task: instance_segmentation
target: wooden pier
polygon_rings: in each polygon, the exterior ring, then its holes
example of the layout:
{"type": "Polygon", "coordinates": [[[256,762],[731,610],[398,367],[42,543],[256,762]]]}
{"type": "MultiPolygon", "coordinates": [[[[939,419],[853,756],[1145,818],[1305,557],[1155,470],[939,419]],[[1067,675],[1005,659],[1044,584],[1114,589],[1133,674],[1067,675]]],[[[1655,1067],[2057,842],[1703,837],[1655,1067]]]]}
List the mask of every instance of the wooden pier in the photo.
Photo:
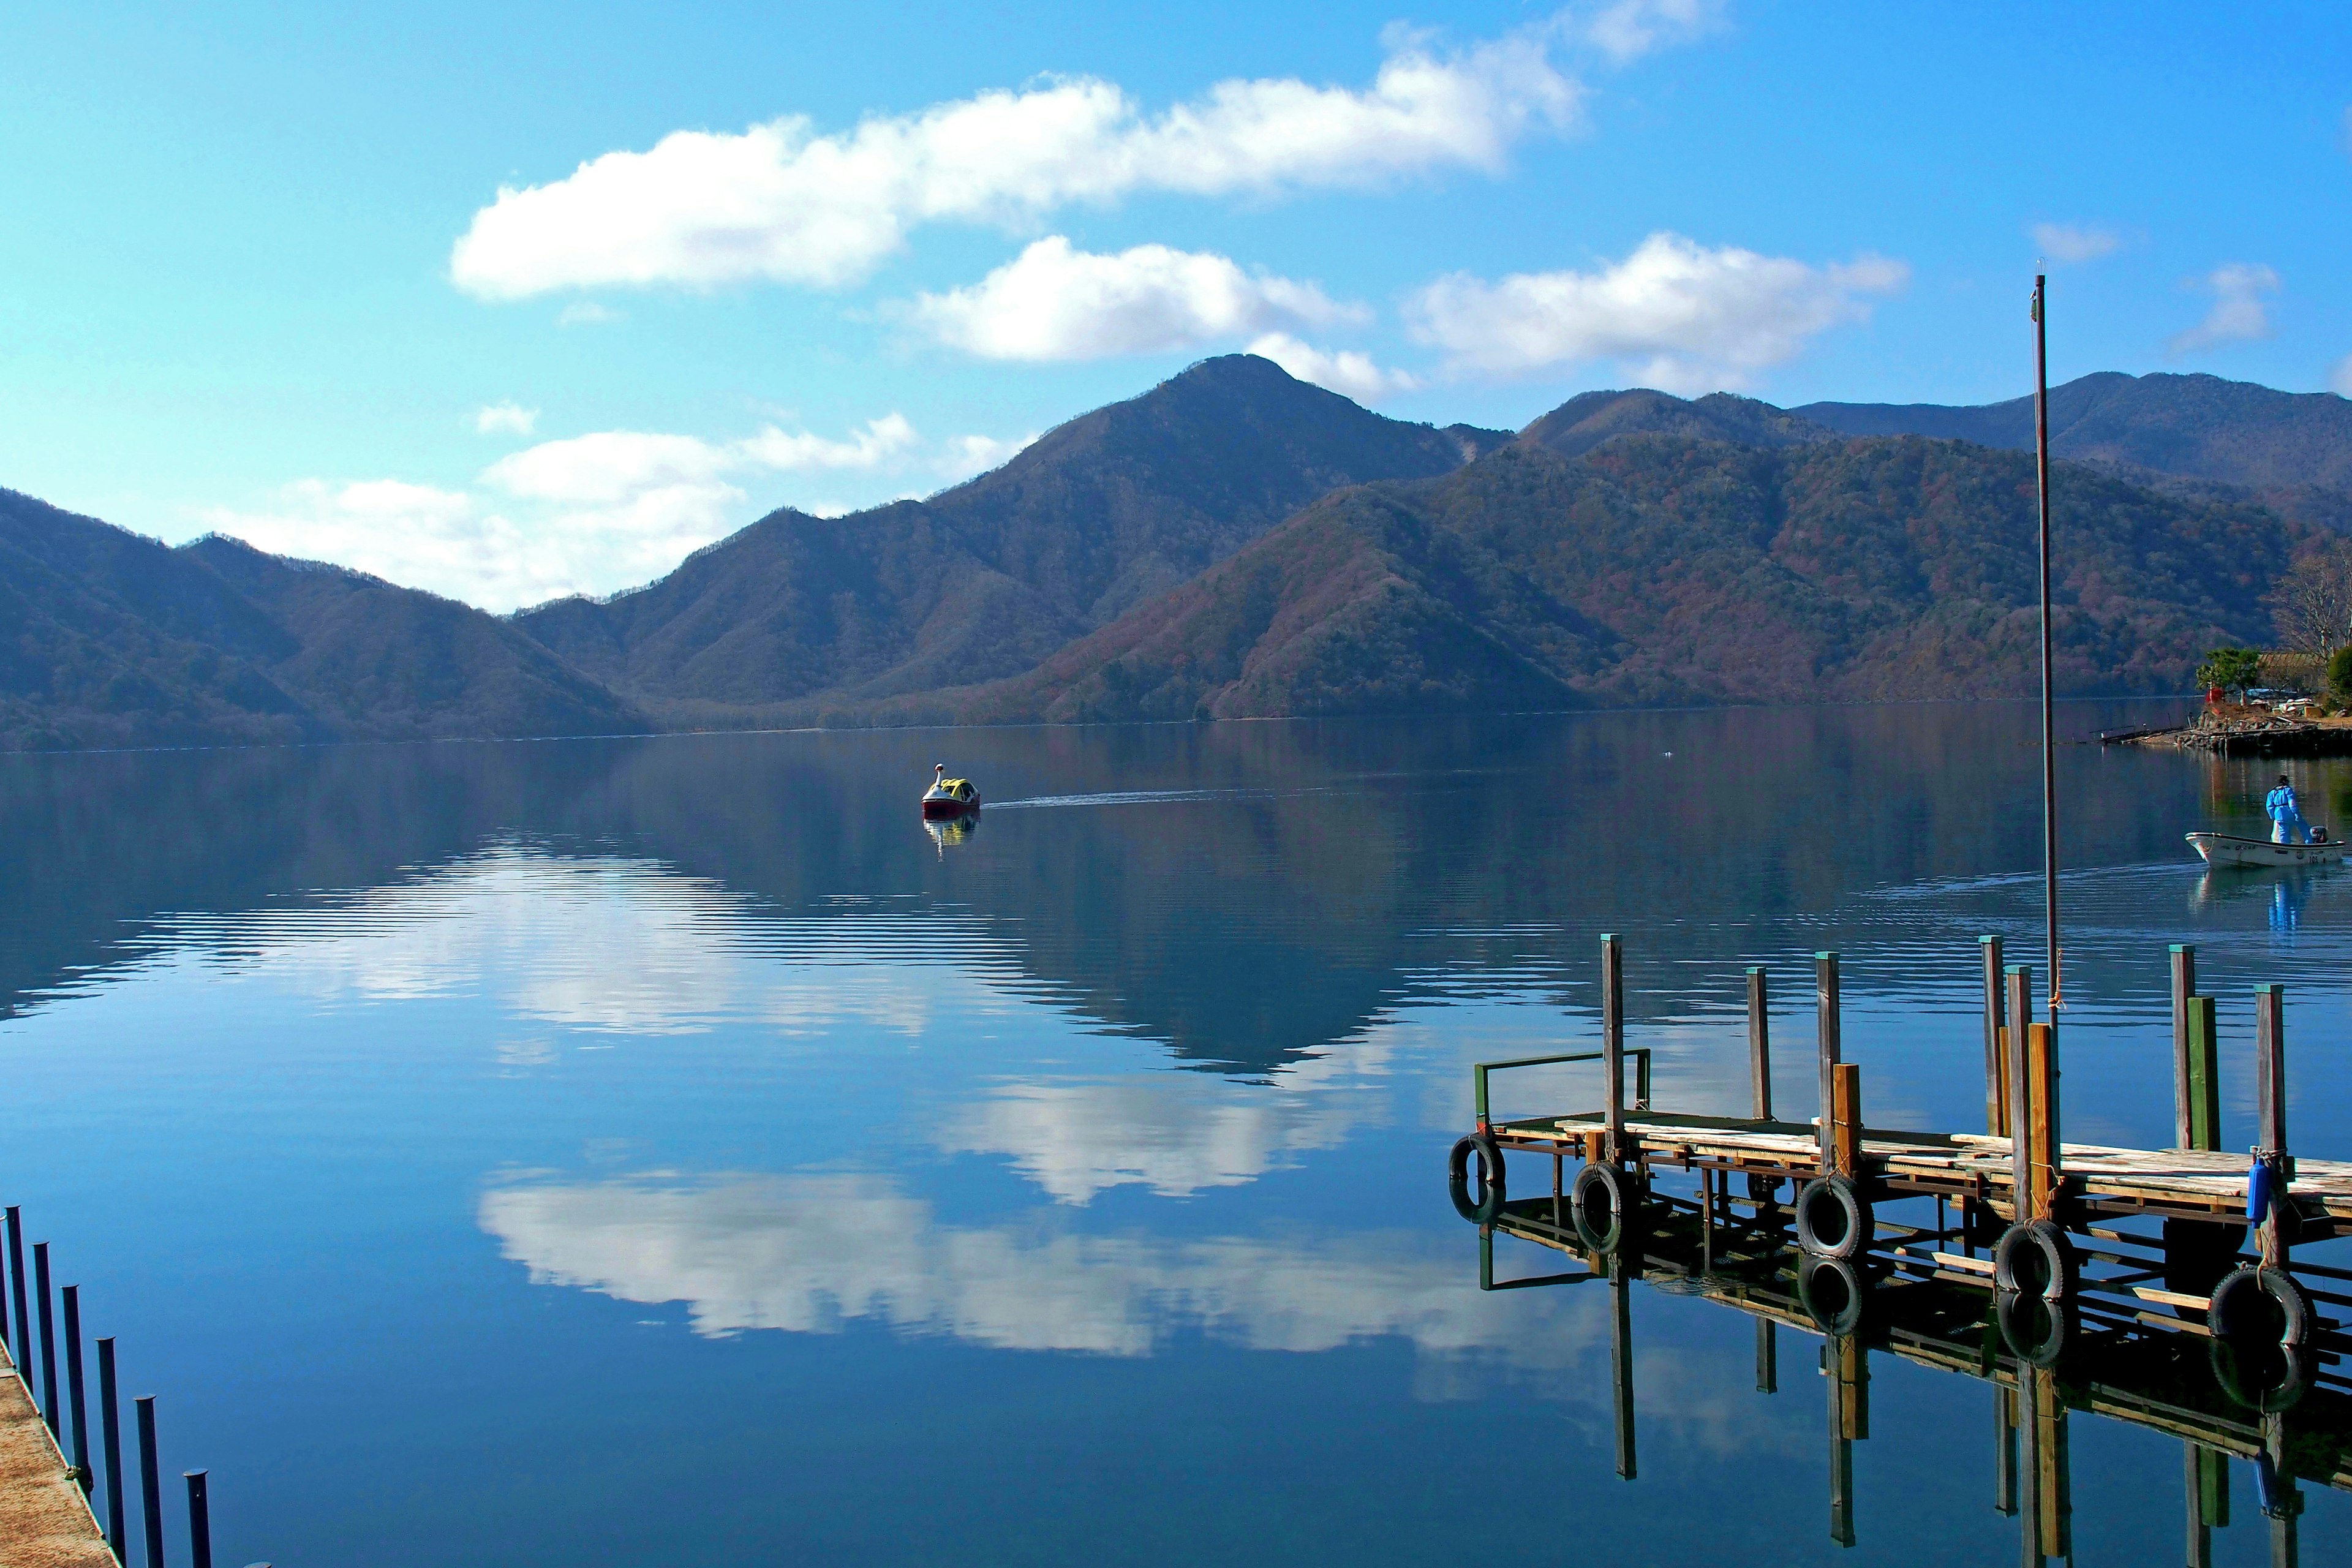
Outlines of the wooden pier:
{"type": "Polygon", "coordinates": [[[88,1502],[6,1350],[0,1347],[0,1563],[9,1568],[114,1568],[116,1558],[108,1546],[88,1502]]]}
{"type": "Polygon", "coordinates": [[[2121,1313],[2139,1329],[2221,1343],[2241,1385],[2258,1381],[2271,1400],[2297,1399],[2351,1340],[2352,1274],[2297,1258],[2294,1249],[2352,1232],[2352,1163],[2298,1160],[2287,1151],[2284,994],[2277,985],[2255,988],[2258,1148],[2250,1155],[2221,1152],[2215,1001],[2197,994],[2193,948],[2170,950],[2177,1146],[2138,1151],[2062,1141],[2057,1031],[2033,1018],[2031,971],[2003,964],[1999,938],[1981,938],[1986,1131],[1932,1133],[1867,1126],[1859,1067],[1843,1059],[1837,954],[1816,955],[1813,1005],[1822,1117],[1799,1123],[1774,1115],[1766,974],[1748,971],[1749,1117],[1674,1113],[1652,1107],[1649,1051],[1624,1045],[1622,944],[1602,937],[1601,1049],[1475,1067],[1476,1129],[1454,1147],[1449,1175],[1456,1209],[1480,1225],[1549,1226],[1549,1243],[1637,1258],[1663,1204],[1683,1203],[1698,1219],[1703,1260],[1716,1245],[1785,1248],[1854,1302],[1876,1282],[1931,1283],[1974,1297],[1979,1320],[1999,1322],[2012,1352],[2031,1363],[2059,1352],[2081,1310],[2121,1313]],[[1601,1107],[1507,1120],[1490,1117],[1489,1079],[1500,1071],[1570,1062],[1599,1062],[1604,1085],[1601,1107]],[[1516,1204],[1507,1197],[1507,1152],[1549,1157],[1549,1194],[1516,1204]],[[1696,1190],[1686,1200],[1662,1196],[1668,1174],[1696,1190]],[[1880,1209],[1909,1203],[1910,1224],[1883,1221],[1880,1209]]]}
{"type": "Polygon", "coordinates": [[[2178,1437],[2182,1446],[2183,1555],[2188,1568],[2211,1568],[2214,1530],[2231,1525],[2231,1459],[2252,1466],[2252,1497],[2240,1496],[2240,1522],[2269,1533],[2269,1562],[2288,1568],[2298,1562],[2303,1484],[2352,1491],[2352,1385],[2331,1369],[2291,1394],[2250,1387],[2226,1350],[2206,1336],[2156,1323],[2131,1295],[2093,1291],[2053,1313],[2038,1298],[1990,1296],[1978,1283],[1975,1258],[1939,1260],[1933,1238],[1914,1238],[1862,1265],[1810,1258],[1772,1227],[1727,1224],[1700,1202],[1651,1193],[1617,1250],[1592,1250],[1556,1212],[1549,1195],[1511,1201],[1480,1231],[1480,1287],[1492,1291],[1591,1283],[1611,1289],[1616,1472],[1630,1481],[1639,1473],[1630,1283],[1637,1279],[1739,1310],[1756,1319],[1756,1390],[1779,1394],[1782,1331],[1819,1336],[1827,1404],[1828,1534],[1842,1546],[1856,1544],[1853,1446],[1872,1434],[1871,1356],[1891,1354],[1915,1365],[1984,1381],[1992,1394],[1989,1506],[2018,1521],[2025,1563],[2073,1557],[2070,1416],[2079,1412],[2178,1437]],[[1497,1279],[1494,1239],[1499,1235],[1558,1251],[1578,1264],[1574,1273],[1497,1279]]]}

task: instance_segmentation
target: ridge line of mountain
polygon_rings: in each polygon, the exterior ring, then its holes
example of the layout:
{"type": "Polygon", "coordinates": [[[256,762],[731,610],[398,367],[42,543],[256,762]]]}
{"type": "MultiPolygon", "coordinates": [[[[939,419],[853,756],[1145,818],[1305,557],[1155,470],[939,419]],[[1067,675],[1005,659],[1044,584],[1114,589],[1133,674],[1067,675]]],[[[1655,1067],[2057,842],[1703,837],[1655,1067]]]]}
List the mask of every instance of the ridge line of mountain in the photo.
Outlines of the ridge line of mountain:
{"type": "MultiPolygon", "coordinates": [[[[875,723],[1446,710],[1502,705],[1789,700],[2007,692],[2020,681],[2018,520],[2031,512],[2031,399],[1972,408],[1822,403],[1789,409],[1726,393],[1688,400],[1645,389],[1580,394],[1516,433],[1390,420],[1249,355],[1225,355],[1055,428],[999,468],[929,496],[829,520],[783,508],[697,552],[658,580],[599,600],[569,596],[502,617],[330,563],[277,558],[218,533],[174,549],[5,490],[0,500],[0,749],[132,743],[591,733],[793,722],[875,723]]],[[[2052,426],[2062,485],[2062,674],[2079,691],[2179,689],[2205,642],[2263,640],[2263,591],[2295,553],[2352,524],[2352,402],[2192,376],[2098,374],[2053,389],[2052,426]]]]}

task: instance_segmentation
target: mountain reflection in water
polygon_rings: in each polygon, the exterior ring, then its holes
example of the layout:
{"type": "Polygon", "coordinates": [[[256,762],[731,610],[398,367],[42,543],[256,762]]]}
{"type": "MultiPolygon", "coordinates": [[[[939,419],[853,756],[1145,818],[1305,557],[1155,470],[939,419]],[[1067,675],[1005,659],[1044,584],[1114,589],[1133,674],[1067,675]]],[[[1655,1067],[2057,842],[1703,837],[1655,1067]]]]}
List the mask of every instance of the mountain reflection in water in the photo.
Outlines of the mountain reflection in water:
{"type": "MultiPolygon", "coordinates": [[[[962,833],[926,832],[914,805],[941,738],[884,732],[0,759],[0,1077],[11,1099],[11,1201],[39,1215],[214,1474],[224,1558],[345,1563],[748,1561],[1421,1561],[1460,1545],[1466,1496],[1516,1499],[1507,1524],[1617,1553],[1786,1562],[1820,1552],[1818,1410],[1741,1398],[1748,1329],[1706,1300],[1645,1291],[1634,1357],[1646,1447],[1636,1488],[1602,1488],[1615,1441],[1611,1306],[1601,1289],[1481,1292],[1435,1173],[1469,1112],[1469,1063],[1568,1049],[1594,1032],[1598,932],[1624,936],[1629,1026],[1678,1108],[1744,1106],[1744,965],[1786,973],[1778,1093],[1810,1115],[1809,1019],[1793,979],[1815,948],[1844,952],[1847,1052],[1868,1068],[1874,1122],[1934,1127],[1980,1110],[1975,935],[1999,930],[2028,958],[2041,896],[2033,710],[1949,707],[959,731],[951,754],[993,804],[962,833]]],[[[2245,986],[2289,985],[2296,1146],[2352,1152],[2352,1112],[2341,1104],[2350,877],[2202,877],[2180,833],[2254,821],[2268,764],[2066,747],[2069,1135],[2147,1143],[2170,1125],[2163,943],[2189,941],[2223,1013],[2225,1142],[2251,1133],[2245,986]]],[[[1975,1394],[1887,1364],[1876,1397],[1910,1413],[1856,1456],[1854,1561],[1979,1563],[2015,1542],[1964,1522],[1933,1553],[1888,1521],[1976,1508],[1943,1450],[1985,1424],[1975,1394]]],[[[2074,1536],[2118,1562],[2173,1552],[2178,1521],[2077,1487],[2074,1536]]],[[[2352,768],[2293,763],[2307,802],[2352,797],[2352,768]]],[[[2150,711],[2068,707],[2068,733],[2150,711]]],[[[2346,1519],[2315,1489],[2306,1543],[2346,1519]]],[[[2085,1473],[2108,1439],[2076,1432],[2085,1473]]]]}

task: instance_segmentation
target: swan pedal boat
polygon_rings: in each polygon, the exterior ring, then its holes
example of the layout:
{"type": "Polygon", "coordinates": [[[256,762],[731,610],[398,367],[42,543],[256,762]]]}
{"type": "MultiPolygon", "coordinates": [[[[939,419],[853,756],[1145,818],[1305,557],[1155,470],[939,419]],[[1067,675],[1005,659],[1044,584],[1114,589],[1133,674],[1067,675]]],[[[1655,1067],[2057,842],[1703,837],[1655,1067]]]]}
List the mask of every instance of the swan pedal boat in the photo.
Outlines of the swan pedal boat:
{"type": "Polygon", "coordinates": [[[2261,868],[2330,864],[2342,861],[2352,848],[2352,843],[2328,840],[2317,843],[2277,843],[2265,839],[2244,838],[2207,832],[2190,832],[2184,837],[2210,867],[2261,868]]]}
{"type": "Polygon", "coordinates": [[[977,790],[967,779],[940,777],[921,797],[921,812],[926,820],[949,819],[974,813],[980,808],[981,801],[977,790]]]}

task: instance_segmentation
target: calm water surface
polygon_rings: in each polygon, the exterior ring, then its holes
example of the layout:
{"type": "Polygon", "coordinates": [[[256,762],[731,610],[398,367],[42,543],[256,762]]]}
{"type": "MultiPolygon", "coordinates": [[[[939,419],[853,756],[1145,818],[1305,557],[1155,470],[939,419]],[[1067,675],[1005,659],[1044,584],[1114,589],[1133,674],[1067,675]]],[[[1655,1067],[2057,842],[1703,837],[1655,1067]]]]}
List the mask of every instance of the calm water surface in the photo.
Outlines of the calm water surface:
{"type": "MultiPolygon", "coordinates": [[[[1646,1287],[1633,1292],[1640,1478],[1614,1476],[1607,1295],[1568,1288],[1481,1293],[1475,1236],[1446,1202],[1443,1156],[1470,1118],[1470,1062],[1591,1043],[1600,931],[1624,933],[1633,1043],[1655,1047],[1661,1104],[1737,1112],[1746,1105],[1742,966],[1776,973],[1782,1113],[1811,1113],[1809,953],[1844,953],[1847,1041],[1874,1123],[1941,1128],[1981,1123],[1976,935],[1999,931],[2040,967],[2038,763],[2031,709],[1988,706],[343,748],[8,759],[0,767],[7,900],[0,936],[0,1180],[123,1354],[126,1392],[159,1394],[166,1468],[211,1468],[220,1561],[284,1564],[1430,1562],[1494,1531],[1530,1561],[2013,1562],[2017,1525],[1994,1511],[1990,1396],[1982,1384],[1875,1356],[1850,1552],[1829,1541],[1824,1416],[1811,1338],[1783,1335],[1781,1393],[1756,1394],[1750,1319],[1646,1287]],[[994,801],[968,837],[935,842],[912,805],[940,759],[994,801]]],[[[2218,821],[2252,828],[2269,768],[2070,746],[2067,1135],[2159,1144],[2171,1124],[2164,944],[2189,940],[2223,1010],[2226,1143],[2252,1138],[2251,984],[2286,984],[2295,1147],[2352,1155],[2346,1082],[2352,876],[2202,875],[2179,835],[2218,821]]],[[[2084,1564],[2179,1562],[2179,1442],[2079,1414],[2072,1426],[2075,1557],[2084,1564]]],[[[2308,1485],[2303,1561],[2346,1561],[2347,1499],[2308,1485]]],[[[2352,827],[2352,767],[2295,763],[2313,818],[2352,827]]],[[[2220,1562],[2268,1561],[2245,1465],[2220,1562]]],[[[1505,1113],[1591,1101],[1592,1083],[1530,1075],[1505,1113]]],[[[2127,710],[2069,707],[2061,731],[2084,735],[2127,710]]]]}

